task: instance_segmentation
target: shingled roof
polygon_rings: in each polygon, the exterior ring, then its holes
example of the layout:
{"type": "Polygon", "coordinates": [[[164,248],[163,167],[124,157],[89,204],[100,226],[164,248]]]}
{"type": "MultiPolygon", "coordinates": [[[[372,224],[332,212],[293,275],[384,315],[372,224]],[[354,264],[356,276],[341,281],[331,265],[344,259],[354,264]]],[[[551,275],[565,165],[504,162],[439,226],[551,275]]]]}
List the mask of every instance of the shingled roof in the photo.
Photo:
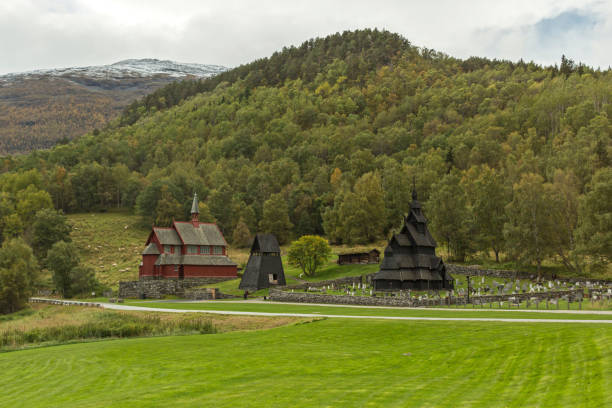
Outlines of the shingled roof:
{"type": "Polygon", "coordinates": [[[423,214],[415,190],[414,192],[409,215],[405,218],[400,232],[392,236],[385,250],[380,269],[373,278],[376,287],[396,289],[417,288],[426,288],[439,289],[452,287],[452,278],[446,271],[444,264],[441,259],[435,255],[436,243],[427,228],[427,220],[423,214]]]}
{"type": "Polygon", "coordinates": [[[272,234],[266,233],[258,233],[255,237],[250,251],[256,251],[258,250],[263,253],[280,253],[280,247],[276,237],[272,234]]]}
{"type": "Polygon", "coordinates": [[[152,243],[150,243],[145,249],[142,253],[142,255],[159,255],[160,253],[156,244],[152,243]]]}
{"type": "Polygon", "coordinates": [[[280,248],[276,237],[272,234],[259,233],[254,237],[249,259],[243,273],[239,288],[243,290],[257,290],[270,287],[269,275],[276,275],[277,284],[283,286],[286,284],[282,262],[280,255],[280,248]]]}
{"type": "Polygon", "coordinates": [[[189,222],[174,222],[174,226],[178,234],[186,246],[187,245],[202,245],[225,246],[227,244],[218,228],[215,224],[201,223],[196,223],[196,224],[189,222]]]}
{"type": "Polygon", "coordinates": [[[153,230],[159,241],[163,245],[181,245],[182,243],[177,233],[174,229],[166,228],[154,227],[153,230]]]}

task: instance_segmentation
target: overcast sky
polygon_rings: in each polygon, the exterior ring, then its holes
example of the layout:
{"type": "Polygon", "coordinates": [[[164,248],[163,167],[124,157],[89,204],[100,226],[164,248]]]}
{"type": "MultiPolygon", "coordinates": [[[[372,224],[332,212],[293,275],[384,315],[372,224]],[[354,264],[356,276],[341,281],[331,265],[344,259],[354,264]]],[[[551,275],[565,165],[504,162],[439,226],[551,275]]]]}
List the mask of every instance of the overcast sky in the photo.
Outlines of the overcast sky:
{"type": "Polygon", "coordinates": [[[481,56],[517,60],[521,58],[543,64],[558,63],[562,54],[595,67],[606,68],[612,64],[612,5],[610,1],[570,0],[467,0],[457,1],[435,0],[376,0],[310,0],[306,1],[274,0],[240,1],[234,0],[0,0],[0,74],[45,68],[107,64],[130,58],[153,58],[221,65],[232,67],[269,55],[284,46],[297,45],[308,39],[341,31],[370,27],[399,33],[415,45],[435,49],[457,57],[481,56]]]}

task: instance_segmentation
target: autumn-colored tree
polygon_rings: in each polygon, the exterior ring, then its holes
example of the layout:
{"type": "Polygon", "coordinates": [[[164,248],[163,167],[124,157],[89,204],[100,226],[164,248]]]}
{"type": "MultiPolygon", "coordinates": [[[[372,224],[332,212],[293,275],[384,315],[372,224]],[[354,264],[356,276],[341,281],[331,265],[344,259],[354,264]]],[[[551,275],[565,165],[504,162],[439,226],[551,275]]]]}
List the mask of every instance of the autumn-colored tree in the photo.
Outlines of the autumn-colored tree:
{"type": "Polygon", "coordinates": [[[207,204],[203,202],[200,201],[198,205],[199,213],[199,221],[202,222],[212,223],[217,222],[211,213],[211,212],[207,204]]]}
{"type": "Polygon", "coordinates": [[[53,281],[58,292],[67,298],[80,294],[84,294],[96,289],[100,286],[95,277],[95,274],[92,268],[80,264],[80,258],[76,246],[72,243],[68,243],[63,241],[59,241],[54,244],[49,251],[46,261],[47,266],[52,273],[53,281]]]}
{"type": "Polygon", "coordinates": [[[584,268],[584,257],[577,249],[576,237],[575,237],[578,224],[579,190],[579,181],[575,175],[570,171],[566,171],[558,169],[554,172],[551,190],[549,212],[552,217],[552,228],[550,234],[547,238],[550,240],[555,254],[567,270],[573,274],[582,275],[584,268]]]}
{"type": "Polygon", "coordinates": [[[163,226],[170,226],[175,219],[182,219],[183,209],[181,205],[170,192],[167,186],[164,185],[161,190],[161,197],[157,203],[157,206],[155,210],[156,215],[155,220],[156,225],[163,226]]]}
{"type": "Polygon", "coordinates": [[[612,169],[608,168],[599,171],[595,174],[590,184],[588,193],[581,199],[579,207],[579,226],[576,232],[576,236],[578,241],[578,248],[580,252],[591,257],[593,262],[590,266],[591,271],[603,271],[612,261],[612,169]]]}
{"type": "Polygon", "coordinates": [[[289,239],[291,231],[293,226],[289,218],[289,214],[287,202],[282,196],[281,194],[274,194],[264,203],[262,220],[260,222],[260,231],[274,234],[277,238],[280,244],[286,243],[289,239]]]}
{"type": "Polygon", "coordinates": [[[243,218],[241,218],[234,229],[232,236],[232,244],[239,248],[245,248],[250,245],[252,240],[252,236],[250,231],[243,218]]]}
{"type": "Polygon", "coordinates": [[[59,241],[52,246],[48,253],[46,261],[47,266],[52,273],[52,276],[55,286],[59,293],[66,297],[72,297],[71,287],[72,283],[71,271],[79,265],[80,259],[78,252],[78,250],[74,244],[61,241],[59,241]]]}
{"type": "Polygon", "coordinates": [[[513,185],[513,200],[507,205],[508,221],[504,227],[504,233],[510,253],[525,263],[536,263],[538,279],[541,279],[541,266],[543,261],[555,251],[550,238],[553,228],[554,219],[551,213],[549,196],[553,194],[552,186],[539,175],[531,173],[523,174],[519,183],[513,185]]]}
{"type": "Polygon", "coordinates": [[[502,175],[496,170],[491,168],[487,165],[473,167],[468,170],[462,180],[461,185],[465,190],[468,207],[471,214],[474,234],[472,235],[478,248],[488,252],[493,249],[496,262],[499,262],[499,255],[505,243],[503,232],[503,228],[507,218],[505,208],[511,197],[511,187],[506,184],[502,175]]]}
{"type": "Polygon", "coordinates": [[[29,297],[33,294],[35,285],[39,274],[39,267],[31,249],[22,239],[12,239],[5,242],[0,250],[0,314],[12,313],[21,309],[27,304],[29,297]]]}
{"type": "Polygon", "coordinates": [[[433,187],[429,198],[424,208],[424,212],[430,221],[430,229],[433,235],[446,244],[450,255],[455,259],[463,260],[472,248],[473,243],[470,237],[469,233],[471,225],[471,219],[467,206],[467,202],[464,190],[460,187],[460,178],[455,172],[446,175],[437,183],[433,187]]]}
{"type": "Polygon", "coordinates": [[[299,267],[306,276],[315,276],[317,270],[329,260],[332,254],[331,249],[327,241],[322,237],[310,235],[306,235],[291,243],[288,255],[289,264],[299,267]]]}
{"type": "Polygon", "coordinates": [[[60,210],[59,212],[51,209],[43,209],[36,213],[31,229],[30,237],[33,250],[40,261],[44,261],[47,255],[48,250],[58,241],[70,242],[70,233],[72,229],[71,225],[67,221],[66,217],[60,210]]]}

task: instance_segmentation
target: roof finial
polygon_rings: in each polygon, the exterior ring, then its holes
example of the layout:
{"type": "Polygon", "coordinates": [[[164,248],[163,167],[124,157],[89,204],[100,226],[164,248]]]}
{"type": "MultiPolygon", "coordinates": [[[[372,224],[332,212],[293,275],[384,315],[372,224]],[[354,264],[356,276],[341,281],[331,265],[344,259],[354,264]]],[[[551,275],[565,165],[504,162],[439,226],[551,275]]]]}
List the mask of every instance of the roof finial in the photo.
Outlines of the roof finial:
{"type": "Polygon", "coordinates": [[[194,196],[191,209],[192,222],[199,222],[199,205],[197,193],[194,192],[194,196]]]}
{"type": "Polygon", "coordinates": [[[413,200],[417,200],[416,183],[416,176],[413,176],[413,181],[412,198],[413,200]]]}

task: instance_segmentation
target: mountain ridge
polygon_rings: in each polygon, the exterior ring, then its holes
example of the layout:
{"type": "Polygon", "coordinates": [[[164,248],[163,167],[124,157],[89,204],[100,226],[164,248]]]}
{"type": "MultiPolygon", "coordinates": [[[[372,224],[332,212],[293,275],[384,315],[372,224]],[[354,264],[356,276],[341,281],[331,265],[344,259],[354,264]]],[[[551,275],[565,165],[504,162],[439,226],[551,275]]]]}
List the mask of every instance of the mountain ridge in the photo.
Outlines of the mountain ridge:
{"type": "Polygon", "coordinates": [[[77,66],[31,70],[19,72],[13,72],[0,75],[0,81],[7,83],[11,81],[32,77],[52,76],[63,77],[77,75],[87,75],[92,77],[113,78],[128,76],[137,76],[142,77],[158,75],[166,75],[177,78],[182,78],[191,76],[196,77],[208,77],[214,75],[229,69],[223,66],[210,64],[188,63],[183,63],[170,60],[162,60],[154,58],[144,58],[142,59],[126,59],[114,63],[102,65],[81,66],[77,66]]]}
{"type": "Polygon", "coordinates": [[[94,129],[103,127],[133,101],[177,80],[197,81],[217,75],[228,69],[219,65],[184,63],[149,58],[123,60],[107,65],[45,69],[0,75],[0,153],[26,153],[33,150],[49,148],[59,141],[70,140],[94,129]]]}

